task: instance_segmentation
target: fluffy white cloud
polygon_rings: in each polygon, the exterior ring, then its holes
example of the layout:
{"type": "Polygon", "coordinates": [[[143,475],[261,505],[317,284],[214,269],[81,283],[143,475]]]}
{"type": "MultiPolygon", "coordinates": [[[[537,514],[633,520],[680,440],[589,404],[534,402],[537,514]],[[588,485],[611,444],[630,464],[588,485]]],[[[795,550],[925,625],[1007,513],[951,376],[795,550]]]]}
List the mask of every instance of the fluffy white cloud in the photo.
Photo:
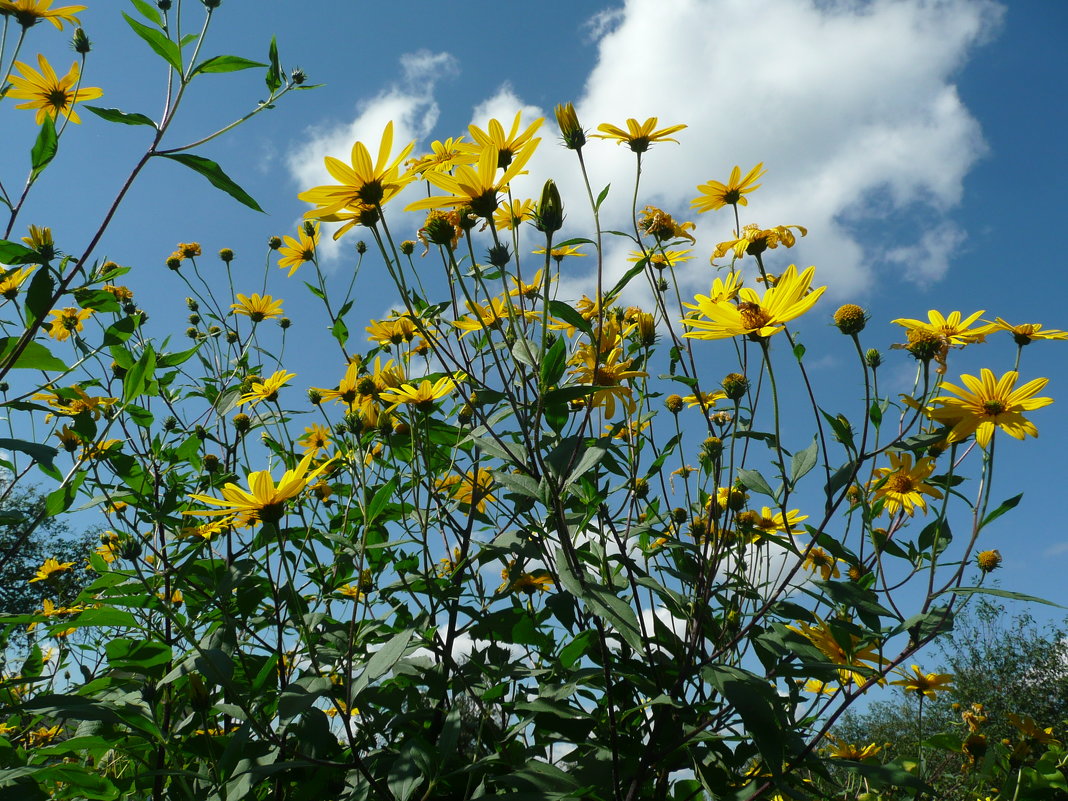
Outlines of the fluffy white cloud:
{"type": "MultiPolygon", "coordinates": [[[[941,278],[964,234],[946,216],[961,197],[963,178],[985,149],[978,125],[960,100],[952,80],[972,50],[996,29],[1002,9],[990,0],[889,0],[817,2],[790,0],[626,0],[620,8],[596,14],[589,23],[598,56],[576,105],[585,126],[658,116],[662,125],[689,124],[677,137],[682,144],[655,144],[645,158],[639,206],[652,202],[698,224],[699,254],[685,272],[693,290],[708,285],[707,253],[735,227],[727,209],[693,218],[687,209],[699,182],[725,180],[734,164],[747,168],[762,160],[769,170],[742,219],[767,225],[802,223],[811,231],[794,250],[776,260],[818,265],[818,276],[837,296],[870,290],[878,267],[889,268],[922,284],[941,278]],[[883,231],[885,220],[897,221],[897,231],[883,231]],[[901,227],[911,232],[901,241],[901,227]]],[[[406,79],[362,106],[355,121],[314,137],[290,165],[305,186],[319,181],[324,152],[346,153],[355,137],[375,143],[387,118],[397,120],[397,141],[428,136],[437,117],[433,78],[451,57],[424,53],[405,61],[406,79]]],[[[589,218],[573,154],[555,145],[555,127],[548,121],[530,175],[512,186],[518,196],[536,196],[544,176],[557,176],[577,232],[589,218]]],[[[593,140],[586,152],[595,191],[610,183],[613,191],[605,208],[607,227],[624,227],[634,178],[634,156],[625,146],[593,140]]],[[[509,125],[517,109],[524,108],[524,121],[545,112],[525,104],[507,84],[473,110],[472,121],[483,126],[490,115],[509,125]]],[[[612,278],[625,271],[626,241],[610,239],[605,268],[612,278]]],[[[439,138],[459,132],[433,132],[439,138]]]]}

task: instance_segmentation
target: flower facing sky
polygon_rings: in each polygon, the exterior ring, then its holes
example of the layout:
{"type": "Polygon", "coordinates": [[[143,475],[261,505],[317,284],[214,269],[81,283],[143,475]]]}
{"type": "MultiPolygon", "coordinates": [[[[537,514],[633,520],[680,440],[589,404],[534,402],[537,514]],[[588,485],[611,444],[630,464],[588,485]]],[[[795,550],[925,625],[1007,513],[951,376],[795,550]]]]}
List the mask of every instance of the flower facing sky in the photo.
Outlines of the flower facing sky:
{"type": "Polygon", "coordinates": [[[739,288],[737,304],[700,295],[695,297],[696,303],[688,306],[696,311],[696,316],[685,318],[682,322],[692,330],[685,333],[685,337],[701,339],[716,339],[745,335],[755,338],[768,337],[782,330],[787,322],[809,311],[826,289],[822,286],[809,292],[815,268],[809,267],[799,275],[794,265],[790,265],[771,288],[767,288],[762,299],[752,288],[739,288]]]}
{"type": "Polygon", "coordinates": [[[28,580],[28,583],[33,583],[38,581],[47,580],[54,576],[66,573],[74,566],[74,562],[65,562],[61,563],[54,558],[47,558],[43,564],[37,569],[34,577],[28,580]]]}
{"type": "Polygon", "coordinates": [[[393,141],[393,122],[389,121],[384,129],[380,144],[377,160],[373,162],[366,145],[358,141],[353,144],[349,164],[328,155],[324,160],[326,169],[339,184],[316,186],[298,195],[299,199],[313,204],[317,207],[305,213],[306,218],[330,220],[332,216],[347,209],[358,212],[361,207],[378,207],[386,203],[414,178],[415,174],[401,173],[400,164],[412,152],[415,142],[408,143],[391,161],[393,141]]]}
{"type": "Polygon", "coordinates": [[[81,24],[75,14],[86,9],[86,6],[78,5],[51,8],[53,0],[0,0],[0,15],[7,16],[13,16],[22,27],[27,28],[32,26],[43,20],[47,20],[58,29],[62,30],[64,21],[76,25],[81,24]]]}
{"type": "Polygon", "coordinates": [[[319,237],[319,224],[315,223],[312,234],[305,231],[303,225],[298,231],[299,240],[287,235],[282,237],[285,244],[278,250],[282,257],[277,264],[280,269],[289,268],[288,276],[292,276],[303,263],[313,261],[319,237]]]}
{"type": "Polygon", "coordinates": [[[658,117],[650,117],[643,123],[639,124],[636,119],[630,118],[626,121],[627,129],[626,131],[614,125],[603,123],[596,128],[603,133],[592,134],[592,137],[617,140],[617,144],[626,143],[634,153],[641,153],[647,151],[650,145],[655,142],[668,141],[678,143],[676,139],[670,138],[670,135],[686,128],[686,124],[679,124],[656,130],[658,122],[658,117]]]}
{"type": "Polygon", "coordinates": [[[279,391],[295,374],[282,370],[278,370],[269,377],[260,381],[254,381],[249,391],[243,394],[238,401],[238,405],[247,404],[254,406],[263,401],[276,401],[279,391]]]}
{"type": "Polygon", "coordinates": [[[483,147],[476,166],[458,165],[453,174],[430,172],[424,176],[428,181],[449,194],[445,196],[431,196],[405,206],[405,211],[441,209],[467,205],[480,217],[491,219],[498,208],[498,195],[515,176],[519,175],[533,153],[536,140],[531,140],[525,147],[513,154],[513,158],[502,174],[498,175],[499,151],[494,145],[483,147]]]}
{"type": "Polygon", "coordinates": [[[27,101],[14,106],[16,108],[37,109],[35,123],[40,126],[48,115],[55,119],[62,114],[75,123],[80,123],[80,118],[74,110],[74,103],[101,97],[104,92],[98,87],[76,87],[80,80],[80,69],[76,61],[65,76],[59,78],[44,56],[38,54],[39,72],[21,61],[14,62],[21,75],[11,74],[7,77],[13,87],[8,93],[8,97],[27,101]]]}
{"type": "Polygon", "coordinates": [[[981,447],[986,448],[998,427],[1014,438],[1022,440],[1028,435],[1038,437],[1037,428],[1021,414],[1053,403],[1050,397],[1032,397],[1049,383],[1047,378],[1035,379],[1018,388],[1014,388],[1019,374],[1014,371],[1007,372],[998,380],[991,370],[983,367],[980,378],[965,374],[959,376],[966,389],[946,382],[941,385],[942,389],[956,396],[941,396],[934,399],[927,413],[934,420],[952,427],[947,437],[948,442],[959,442],[974,433],[981,447]]]}
{"type": "Polygon", "coordinates": [[[257,323],[265,319],[283,316],[282,299],[276,300],[270,295],[261,295],[254,292],[250,297],[239,293],[235,296],[238,302],[231,305],[231,309],[234,314],[248,315],[252,322],[257,323]]]}
{"type": "Polygon", "coordinates": [[[903,510],[911,517],[917,507],[926,514],[926,503],[924,495],[940,500],[943,496],[941,491],[925,482],[934,470],[934,460],[929,457],[921,457],[914,465],[912,453],[890,451],[888,455],[891,466],[876,468],[872,485],[876,487],[873,500],[884,499],[884,510],[893,516],[903,510]]]}
{"type": "Polygon", "coordinates": [[[742,179],[739,165],[734,167],[726,184],[713,180],[697,186],[700,196],[692,200],[690,206],[700,213],[717,210],[727,205],[749,205],[744,195],[759,188],[760,184],[755,183],[765,172],[762,161],[755,166],[742,179]]]}
{"type": "Polygon", "coordinates": [[[276,486],[270,471],[256,471],[248,474],[247,482],[250,489],[246,490],[234,483],[228,483],[222,489],[222,499],[200,494],[191,494],[189,498],[221,508],[216,509],[185,511],[185,515],[201,515],[205,516],[243,514],[264,522],[276,522],[282,518],[286,501],[296,497],[328,467],[330,463],[325,463],[308,473],[314,455],[308,453],[295,468],[285,471],[276,486]]]}
{"type": "Polygon", "coordinates": [[[925,673],[916,665],[911,665],[911,672],[903,671],[904,678],[890,682],[890,684],[902,686],[906,694],[915,693],[922,697],[935,698],[939,692],[952,692],[953,675],[949,674],[925,673]]]}

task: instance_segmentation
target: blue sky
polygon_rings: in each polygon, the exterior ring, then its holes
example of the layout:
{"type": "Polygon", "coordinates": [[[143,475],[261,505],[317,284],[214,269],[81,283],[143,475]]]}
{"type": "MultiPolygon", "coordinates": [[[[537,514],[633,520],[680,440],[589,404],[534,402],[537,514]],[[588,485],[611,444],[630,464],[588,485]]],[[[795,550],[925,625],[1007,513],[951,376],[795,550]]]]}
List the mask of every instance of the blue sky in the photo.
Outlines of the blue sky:
{"type": "MultiPolygon", "coordinates": [[[[1058,100],[1068,79],[1068,63],[1060,56],[1068,30],[1068,4],[1026,0],[1004,5],[979,0],[872,2],[801,2],[797,0],[634,0],[627,2],[466,3],[461,16],[456,6],[422,2],[361,3],[350,0],[224,0],[205,54],[230,53],[263,60],[271,34],[277,36],[284,67],[300,66],[321,89],[298,93],[232,134],[196,152],[217,160],[269,213],[256,215],[211,189],[201,178],[173,164],[150,164],[112,225],[98,254],[135,267],[129,280],[160,333],[184,330],[184,289],[162,264],[177,242],[197,240],[208,253],[230,246],[253,277],[244,291],[258,291],[267,236],[293,232],[305,207],[295,194],[324,180],[323,155],[346,155],[355,137],[375,148],[385,120],[396,120],[399,142],[459,136],[470,122],[548,114],[525,195],[555,174],[573,211],[569,236],[587,233],[570,154],[556,146],[551,106],[573,99],[586,128],[656,115],[663,124],[688,123],[677,144],[656,145],[649,155],[641,204],[653,201],[686,220],[695,185],[764,160],[769,172],[747,211],[750,222],[806,225],[810,234],[782,259],[815,265],[829,295],[816,310],[826,318],[839,302],[858,302],[872,313],[866,344],[883,349],[902,338],[893,317],[924,317],[931,307],[1067,329],[1063,258],[1056,255],[1065,209],[1065,109],[1058,100]]],[[[1024,505],[992,527],[982,546],[1000,548],[1006,559],[1001,584],[1068,604],[1062,576],[1068,564],[1068,533],[1048,512],[1068,471],[1068,354],[1063,343],[1038,343],[1025,350],[1021,377],[1048,376],[1055,405],[1033,414],[1041,439],[1020,444],[1003,437],[994,499],[1025,491],[1024,505]]],[[[90,232],[147,139],[146,129],[109,125],[85,112],[81,129],[67,131],[56,165],[45,176],[22,220],[53,225],[61,246],[90,232]]],[[[117,0],[87,0],[82,20],[94,44],[84,83],[106,90],[99,104],[155,115],[161,105],[164,71],[118,15],[133,8],[117,0]]],[[[262,74],[206,76],[195,85],[169,145],[194,139],[241,114],[263,95],[262,74]]],[[[607,142],[589,148],[594,183],[614,185],[607,213],[621,220],[634,164],[630,153],[607,142]]],[[[819,380],[841,388],[843,407],[854,391],[841,381],[841,337],[819,320],[802,329],[819,380]]],[[[949,373],[1010,369],[1014,350],[1003,336],[976,351],[954,354],[949,373]]],[[[315,334],[299,327],[316,312],[301,287],[272,268],[271,284],[313,354],[315,334]]],[[[35,132],[30,113],[6,123],[2,175],[19,174],[35,132]]],[[[386,283],[367,265],[350,327],[389,310],[386,283]]],[[[60,68],[72,59],[64,37],[45,24],[35,30],[22,59],[41,49],[60,68]]],[[[696,218],[701,254],[729,235],[734,222],[722,212],[696,218]]],[[[339,365],[301,354],[300,385],[328,385],[339,365]]],[[[355,235],[349,234],[326,262],[338,280],[347,279],[355,235]]],[[[711,275],[702,255],[684,277],[689,291],[706,291],[711,275]]],[[[887,352],[889,380],[905,381],[913,366],[904,354],[887,352]]],[[[579,265],[567,285],[577,294],[589,280],[579,265]]],[[[609,252],[610,271],[626,269],[620,253],[609,252]]],[[[201,14],[199,4],[185,0],[191,22],[201,14]]]]}

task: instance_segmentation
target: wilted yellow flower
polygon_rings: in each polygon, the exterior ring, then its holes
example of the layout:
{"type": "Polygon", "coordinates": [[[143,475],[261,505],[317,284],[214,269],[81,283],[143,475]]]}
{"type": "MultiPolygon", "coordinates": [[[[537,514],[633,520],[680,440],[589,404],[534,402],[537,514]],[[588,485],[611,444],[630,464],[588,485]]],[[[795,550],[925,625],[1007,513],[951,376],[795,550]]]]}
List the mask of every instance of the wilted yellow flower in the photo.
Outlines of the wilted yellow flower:
{"type": "Polygon", "coordinates": [[[712,258],[720,258],[730,251],[734,252],[736,258],[740,258],[746,255],[759,255],[769,249],[776,249],[780,244],[786,247],[793,247],[797,239],[790,229],[796,229],[803,236],[807,235],[807,229],[799,225],[782,225],[767,229],[762,229],[756,224],[749,224],[744,226],[740,234],[736,234],[736,238],[719,243],[714,250],[712,258]]]}

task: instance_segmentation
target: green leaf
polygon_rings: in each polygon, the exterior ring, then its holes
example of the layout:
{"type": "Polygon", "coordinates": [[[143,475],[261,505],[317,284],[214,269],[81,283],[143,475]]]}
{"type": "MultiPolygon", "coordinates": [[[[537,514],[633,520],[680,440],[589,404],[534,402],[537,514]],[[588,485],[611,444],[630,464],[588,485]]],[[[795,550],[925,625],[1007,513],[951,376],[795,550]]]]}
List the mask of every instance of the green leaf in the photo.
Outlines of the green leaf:
{"type": "Polygon", "coordinates": [[[269,51],[269,65],[266,71],[265,79],[267,88],[272,95],[282,86],[282,73],[279,60],[276,38],[272,36],[269,51]]]}
{"type": "Polygon", "coordinates": [[[793,353],[796,359],[800,362],[803,358],[806,352],[806,349],[804,345],[798,342],[793,349],[793,353]]]}
{"type": "Polygon", "coordinates": [[[157,366],[161,368],[172,367],[177,366],[183,363],[193,356],[200,348],[199,344],[187,350],[174,353],[158,354],[157,366]]]}
{"type": "Polygon", "coordinates": [[[592,338],[593,334],[589,321],[584,318],[580,313],[569,304],[558,300],[549,300],[548,307],[550,315],[581,331],[592,338]]]}
{"type": "Polygon", "coordinates": [[[579,634],[566,646],[560,651],[559,658],[560,663],[565,669],[569,669],[582,657],[586,654],[595,641],[595,632],[591,630],[585,630],[579,634]]]}
{"type": "Polygon", "coordinates": [[[200,73],[225,73],[266,66],[266,64],[236,56],[223,55],[210,58],[196,66],[190,76],[200,73]]]}
{"type": "Polygon", "coordinates": [[[532,368],[537,368],[536,361],[538,350],[537,345],[531,340],[522,337],[518,337],[511,349],[512,357],[518,362],[532,368]]]}
{"type": "Polygon", "coordinates": [[[745,733],[750,737],[761,753],[764,765],[774,774],[778,774],[785,759],[785,741],[782,732],[789,729],[780,712],[780,704],[773,683],[741,669],[725,665],[710,665],[702,670],[702,676],[718,690],[736,710],[745,727],[745,733]]]}
{"type": "Polygon", "coordinates": [[[133,317],[123,317],[114,323],[105,330],[103,341],[103,345],[108,346],[118,345],[128,340],[137,328],[133,317]]]}
{"type": "Polygon", "coordinates": [[[53,159],[58,149],[58,140],[54,122],[51,116],[46,116],[31,152],[31,165],[32,169],[30,180],[35,179],[48,165],[53,159]]]}
{"type": "Polygon", "coordinates": [[[869,410],[869,418],[875,427],[877,429],[881,425],[883,414],[883,410],[879,401],[873,401],[869,410]]]}
{"type": "Polygon", "coordinates": [[[163,19],[156,8],[152,6],[144,0],[130,0],[133,4],[144,16],[157,25],[162,27],[163,23],[163,19]]]}
{"type": "Polygon", "coordinates": [[[365,516],[365,523],[368,525],[375,521],[385,508],[395,493],[399,482],[399,477],[394,475],[387,483],[377,489],[371,500],[368,504],[365,516]]]}
{"type": "Polygon", "coordinates": [[[858,774],[879,787],[905,787],[917,790],[929,797],[934,797],[934,791],[919,778],[899,764],[892,762],[881,765],[864,763],[840,759],[835,759],[834,764],[858,774]]]}
{"type": "Polygon", "coordinates": [[[263,210],[256,201],[231,179],[224,172],[217,163],[204,157],[184,153],[174,154],[161,153],[160,155],[183,164],[204,176],[217,188],[225,192],[246,206],[263,214],[263,210]]]}
{"type": "Polygon", "coordinates": [[[104,647],[111,668],[127,670],[139,673],[147,673],[149,668],[156,667],[167,664],[172,659],[172,651],[171,647],[161,642],[149,640],[138,640],[127,638],[118,638],[107,641],[104,647]]]}
{"type": "Polygon", "coordinates": [[[52,299],[55,287],[52,271],[45,266],[35,272],[26,292],[25,308],[28,324],[31,324],[43,318],[52,308],[52,299]]]}
{"type": "Polygon", "coordinates": [[[539,482],[529,476],[518,474],[503,470],[492,471],[495,481],[513,493],[522,497],[537,499],[541,498],[540,486],[539,482]]]}
{"type": "MultiPolygon", "coordinates": [[[[9,369],[28,369],[58,371],[64,371],[68,369],[66,364],[55,356],[42,344],[30,341],[9,369]]],[[[4,364],[17,345],[19,337],[6,337],[0,340],[0,365],[4,364]]]]}
{"type": "Polygon", "coordinates": [[[598,210],[602,204],[607,197],[609,193],[610,187],[609,183],[599,194],[596,200],[595,207],[598,210]]]}
{"type": "Polygon", "coordinates": [[[830,426],[834,434],[836,440],[851,449],[854,447],[854,437],[852,428],[847,418],[842,415],[833,416],[820,408],[820,412],[830,426]]]}
{"type": "Polygon", "coordinates": [[[140,113],[126,112],[113,108],[108,108],[85,105],[83,107],[106,121],[128,125],[145,125],[155,128],[156,124],[152,119],[140,113]]]}
{"type": "Polygon", "coordinates": [[[338,343],[339,343],[343,348],[349,337],[349,329],[343,320],[339,316],[330,328],[330,332],[338,343]]]}
{"type": "Polygon", "coordinates": [[[749,490],[775,498],[775,493],[759,471],[742,468],[738,469],[738,479],[749,490]]]}
{"type": "Polygon", "coordinates": [[[123,12],[122,15],[133,30],[141,38],[159,55],[178,72],[182,72],[181,54],[178,45],[160,31],[149,27],[133,19],[123,12]]]}
{"type": "Polygon", "coordinates": [[[39,263],[39,259],[37,253],[32,249],[27,247],[22,244],[6,240],[0,240],[0,262],[9,265],[28,264],[39,263]]]}
{"type": "Polygon", "coordinates": [[[791,483],[796,484],[797,481],[813,469],[817,462],[818,442],[814,436],[813,442],[806,448],[793,454],[791,461],[791,483]]]}
{"type": "Polygon", "coordinates": [[[128,403],[140,396],[146,389],[153,376],[156,366],[156,353],[150,345],[146,345],[144,351],[141,356],[128,371],[123,380],[123,400],[128,403]]]}
{"type": "Polygon", "coordinates": [[[629,283],[634,277],[644,271],[647,263],[647,259],[641,259],[634,267],[627,271],[606,296],[606,300],[614,299],[629,283]]]}
{"type": "Polygon", "coordinates": [[[412,630],[404,630],[397,634],[370,657],[363,672],[353,683],[352,694],[355,699],[371,682],[388,672],[402,657],[412,637],[412,630]]]}
{"type": "Polygon", "coordinates": [[[1018,505],[1022,499],[1023,492],[1002,502],[994,511],[987,515],[981,523],[979,527],[981,529],[1018,505]]]}
{"type": "Polygon", "coordinates": [[[944,591],[959,595],[970,595],[975,594],[988,595],[1044,604],[1060,608],[1068,608],[1060,604],[1038,597],[1010,591],[995,588],[977,587],[958,587],[944,591]]]}
{"type": "Polygon", "coordinates": [[[541,366],[540,375],[542,387],[549,387],[555,385],[563,375],[566,368],[566,341],[561,337],[556,340],[549,348],[545,355],[545,359],[541,366]]]}
{"type": "Polygon", "coordinates": [[[18,439],[0,438],[0,449],[18,451],[29,455],[33,461],[50,468],[54,467],[52,461],[58,453],[57,449],[47,445],[18,439]]]}
{"type": "Polygon", "coordinates": [[[78,471],[69,483],[54,490],[47,496],[45,506],[47,513],[51,516],[55,516],[69,509],[75,499],[78,490],[86,475],[86,471],[78,471]]]}

